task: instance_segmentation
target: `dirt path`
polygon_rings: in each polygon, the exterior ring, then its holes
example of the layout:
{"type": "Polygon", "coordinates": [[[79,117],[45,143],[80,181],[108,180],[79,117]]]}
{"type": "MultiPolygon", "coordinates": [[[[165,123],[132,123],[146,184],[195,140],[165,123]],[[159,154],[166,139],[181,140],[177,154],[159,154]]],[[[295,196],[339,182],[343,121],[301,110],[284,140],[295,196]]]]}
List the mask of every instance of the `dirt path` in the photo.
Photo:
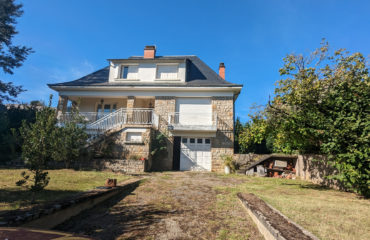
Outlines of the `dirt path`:
{"type": "Polygon", "coordinates": [[[224,193],[217,191],[216,187],[239,184],[238,180],[230,178],[222,179],[213,174],[208,173],[178,172],[169,173],[153,173],[137,188],[132,192],[110,200],[80,215],[57,227],[58,230],[82,234],[99,239],[219,239],[263,239],[255,226],[237,199],[225,202],[224,193]]]}

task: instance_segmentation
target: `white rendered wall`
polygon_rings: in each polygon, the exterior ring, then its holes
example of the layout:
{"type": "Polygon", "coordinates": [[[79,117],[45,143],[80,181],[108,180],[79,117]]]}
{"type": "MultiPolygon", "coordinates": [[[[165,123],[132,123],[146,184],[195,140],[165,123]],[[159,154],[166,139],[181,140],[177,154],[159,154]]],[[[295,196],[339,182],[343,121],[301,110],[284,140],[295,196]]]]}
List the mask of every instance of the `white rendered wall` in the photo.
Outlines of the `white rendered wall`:
{"type": "MultiPolygon", "coordinates": [[[[101,98],[81,98],[80,100],[79,107],[79,111],[82,112],[96,112],[97,104],[100,104],[101,102],[101,98]]],[[[125,98],[107,98],[109,99],[104,98],[104,100],[103,104],[117,104],[117,109],[121,108],[125,108],[127,104],[127,99],[125,98]]]]}
{"type": "MultiPolygon", "coordinates": [[[[172,82],[170,81],[179,82],[185,82],[185,71],[186,73],[185,63],[179,63],[178,66],[178,75],[177,79],[165,80],[160,80],[156,79],[156,75],[157,65],[156,63],[148,63],[132,64],[131,65],[137,65],[138,66],[138,70],[137,79],[120,79],[119,77],[120,69],[121,65],[130,65],[128,64],[112,63],[112,61],[110,65],[109,82],[125,82],[133,81],[138,82],[136,81],[143,82],[172,82]]],[[[161,63],[159,64],[163,65],[167,64],[161,63]]],[[[172,62],[168,64],[172,65],[172,62]]]]}

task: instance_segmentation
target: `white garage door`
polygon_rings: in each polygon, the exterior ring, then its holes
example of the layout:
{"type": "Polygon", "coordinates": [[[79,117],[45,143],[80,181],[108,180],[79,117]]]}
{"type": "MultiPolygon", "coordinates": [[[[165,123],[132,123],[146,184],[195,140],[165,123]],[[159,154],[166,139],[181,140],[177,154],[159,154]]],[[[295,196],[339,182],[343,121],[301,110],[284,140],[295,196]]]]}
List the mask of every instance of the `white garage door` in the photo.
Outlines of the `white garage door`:
{"type": "Polygon", "coordinates": [[[180,170],[184,171],[188,170],[195,171],[211,171],[211,142],[210,138],[202,138],[182,137],[181,142],[180,168],[180,170]]]}
{"type": "Polygon", "coordinates": [[[211,100],[208,98],[178,98],[176,101],[176,111],[179,112],[179,123],[183,125],[210,125],[212,122],[212,109],[211,100]]]}

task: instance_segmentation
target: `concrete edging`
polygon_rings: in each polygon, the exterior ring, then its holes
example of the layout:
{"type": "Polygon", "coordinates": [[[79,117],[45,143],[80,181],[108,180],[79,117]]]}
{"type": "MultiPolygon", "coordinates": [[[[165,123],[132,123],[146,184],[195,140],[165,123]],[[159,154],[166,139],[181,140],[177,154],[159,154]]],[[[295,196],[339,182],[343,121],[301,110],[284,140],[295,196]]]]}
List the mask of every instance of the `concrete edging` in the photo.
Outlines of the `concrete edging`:
{"type": "Polygon", "coordinates": [[[25,213],[16,215],[7,219],[7,221],[2,223],[3,226],[12,226],[43,229],[51,229],[69,219],[70,218],[79,214],[83,211],[89,209],[102,202],[124,191],[128,190],[137,186],[142,179],[129,179],[116,187],[105,189],[96,189],[83,193],[80,195],[67,201],[63,201],[57,202],[51,206],[27,211],[25,213]]]}
{"type": "MultiPolygon", "coordinates": [[[[257,226],[261,234],[263,235],[266,240],[289,240],[282,235],[280,231],[273,227],[269,221],[270,220],[259,211],[258,210],[256,211],[251,208],[249,203],[238,194],[238,197],[240,201],[247,211],[250,216],[257,226]]],[[[309,237],[313,240],[320,240],[316,236],[288,218],[279,211],[270,205],[265,202],[265,204],[287,221],[302,231],[305,235],[309,237]]]]}

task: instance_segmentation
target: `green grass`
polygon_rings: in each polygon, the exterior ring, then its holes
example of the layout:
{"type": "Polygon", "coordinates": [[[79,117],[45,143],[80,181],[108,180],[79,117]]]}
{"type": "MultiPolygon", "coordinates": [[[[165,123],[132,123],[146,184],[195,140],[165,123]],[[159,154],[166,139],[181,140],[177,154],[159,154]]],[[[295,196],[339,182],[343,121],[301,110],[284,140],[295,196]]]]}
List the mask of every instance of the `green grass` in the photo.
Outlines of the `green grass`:
{"type": "Polygon", "coordinates": [[[231,187],[220,187],[216,189],[227,195],[218,198],[217,205],[218,207],[232,206],[238,202],[236,195],[237,192],[249,192],[255,194],[287,216],[289,218],[313,233],[321,239],[332,239],[361,240],[370,239],[370,201],[359,197],[354,194],[330,189],[299,180],[294,180],[228,175],[218,175],[222,178],[236,178],[245,182],[241,184],[236,184],[231,187]]]}
{"type": "Polygon", "coordinates": [[[21,179],[20,173],[25,169],[0,169],[0,211],[27,208],[38,204],[56,200],[75,194],[92,189],[98,186],[103,186],[107,178],[116,178],[118,182],[123,181],[130,177],[122,174],[103,171],[79,171],[63,169],[61,170],[49,170],[50,182],[43,192],[38,193],[35,197],[36,203],[31,205],[31,193],[22,187],[16,186],[15,182],[21,179]]]}

